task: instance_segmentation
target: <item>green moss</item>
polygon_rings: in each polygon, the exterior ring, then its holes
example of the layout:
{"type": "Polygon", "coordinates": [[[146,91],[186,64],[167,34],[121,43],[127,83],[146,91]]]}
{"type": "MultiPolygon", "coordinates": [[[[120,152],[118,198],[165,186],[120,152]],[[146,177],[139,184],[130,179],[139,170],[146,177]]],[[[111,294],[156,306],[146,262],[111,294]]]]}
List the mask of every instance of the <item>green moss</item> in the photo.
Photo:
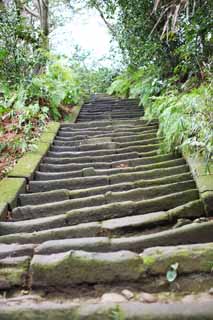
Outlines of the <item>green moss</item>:
{"type": "Polygon", "coordinates": [[[61,123],[52,121],[48,123],[46,128],[44,132],[47,132],[56,134],[58,131],[60,127],[60,124],[61,123]]]}
{"type": "Polygon", "coordinates": [[[36,146],[35,150],[30,152],[27,152],[17,163],[14,167],[9,173],[9,177],[23,177],[28,178],[32,177],[33,174],[37,168],[43,157],[47,152],[49,149],[51,142],[39,142],[36,146]]]}
{"type": "Polygon", "coordinates": [[[155,263],[156,263],[156,257],[152,256],[144,256],[143,259],[143,263],[145,268],[148,268],[155,263]]]}
{"type": "Polygon", "coordinates": [[[0,187],[1,203],[3,203],[11,205],[13,208],[16,204],[16,201],[18,194],[25,191],[25,183],[26,183],[24,178],[4,178],[4,179],[0,181],[0,187]]]}
{"type": "Polygon", "coordinates": [[[78,116],[81,109],[81,106],[75,106],[72,108],[72,112],[73,113],[69,114],[70,115],[66,117],[66,122],[73,123],[75,122],[78,116]]]}

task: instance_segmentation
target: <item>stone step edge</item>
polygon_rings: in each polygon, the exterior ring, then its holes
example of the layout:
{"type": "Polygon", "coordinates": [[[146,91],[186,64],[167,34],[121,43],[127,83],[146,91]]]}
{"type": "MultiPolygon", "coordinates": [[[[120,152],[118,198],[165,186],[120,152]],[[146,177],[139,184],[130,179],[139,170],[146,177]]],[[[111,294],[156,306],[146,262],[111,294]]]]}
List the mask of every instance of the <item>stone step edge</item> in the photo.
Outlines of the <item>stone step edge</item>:
{"type": "MultiPolygon", "coordinates": [[[[129,281],[136,281],[143,282],[147,277],[166,276],[168,271],[176,271],[175,280],[184,275],[202,273],[211,275],[212,269],[212,263],[207,263],[207,261],[212,261],[213,251],[213,242],[208,243],[201,243],[188,245],[168,246],[161,246],[148,248],[138,254],[128,250],[123,250],[115,252],[89,252],[81,250],[71,250],[60,253],[44,255],[35,254],[31,260],[29,272],[30,272],[32,281],[32,287],[36,288],[49,286],[58,287],[66,287],[70,285],[81,284],[111,283],[129,281]]],[[[168,280],[168,285],[171,283],[168,280]]]]}
{"type": "MultiPolygon", "coordinates": [[[[202,202],[201,200],[195,200],[163,212],[154,212],[147,215],[132,215],[130,223],[128,220],[128,216],[126,217],[106,219],[102,221],[87,222],[73,225],[67,225],[59,227],[55,227],[39,231],[35,233],[26,232],[5,234],[0,236],[0,244],[10,244],[17,243],[22,244],[37,243],[39,244],[47,241],[68,239],[85,238],[104,236],[112,237],[118,231],[118,235],[123,235],[120,231],[128,226],[132,228],[140,226],[142,230],[146,228],[152,228],[156,226],[164,225],[165,223],[172,224],[176,223],[178,219],[192,219],[201,217],[205,215],[202,202]]],[[[202,223],[198,223],[196,227],[202,226],[202,223]]],[[[192,225],[191,222],[188,226],[192,225]]]]}
{"type": "Polygon", "coordinates": [[[157,320],[175,320],[179,319],[186,320],[195,320],[199,319],[212,320],[213,312],[213,306],[212,302],[202,302],[182,303],[178,302],[174,303],[153,303],[131,302],[131,301],[122,303],[118,302],[111,302],[94,304],[90,303],[75,304],[68,302],[56,302],[49,300],[42,299],[37,301],[30,301],[22,297],[19,299],[0,299],[0,318],[6,320],[15,320],[19,318],[23,320],[28,320],[30,315],[30,320],[47,320],[45,319],[58,320],[70,319],[77,320],[110,320],[117,315],[117,319],[136,320],[144,319],[157,320]]]}

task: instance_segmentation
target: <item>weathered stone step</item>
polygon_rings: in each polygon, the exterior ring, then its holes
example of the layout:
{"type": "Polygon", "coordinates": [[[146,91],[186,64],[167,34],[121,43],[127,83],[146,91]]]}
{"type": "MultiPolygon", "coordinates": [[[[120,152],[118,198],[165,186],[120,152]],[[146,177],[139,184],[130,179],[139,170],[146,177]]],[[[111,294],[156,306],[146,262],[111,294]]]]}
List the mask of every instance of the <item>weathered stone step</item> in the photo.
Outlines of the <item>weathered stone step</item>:
{"type": "Polygon", "coordinates": [[[99,121],[93,121],[85,123],[62,123],[61,126],[61,130],[69,128],[74,129],[74,128],[77,129],[94,128],[99,127],[101,128],[109,126],[115,126],[118,128],[124,126],[128,127],[133,126],[140,126],[149,124],[153,125],[154,124],[158,124],[158,121],[154,120],[150,122],[146,121],[148,120],[140,119],[136,119],[138,120],[121,120],[99,121]]]}
{"type": "Polygon", "coordinates": [[[19,197],[19,201],[22,206],[29,205],[38,205],[48,203],[52,203],[60,201],[69,200],[69,190],[63,189],[59,190],[56,190],[47,192],[35,193],[31,194],[31,193],[20,194],[19,197]]]}
{"type": "Polygon", "coordinates": [[[164,154],[162,155],[156,155],[158,156],[139,158],[137,157],[133,159],[124,160],[120,161],[108,162],[97,162],[81,163],[64,164],[64,165],[57,164],[53,164],[41,163],[40,166],[39,170],[43,172],[55,172],[72,171],[80,170],[85,168],[92,167],[91,166],[96,169],[106,169],[124,167],[131,167],[141,165],[149,165],[160,162],[178,159],[178,158],[171,154],[164,154]]]}
{"type": "Polygon", "coordinates": [[[98,113],[91,115],[79,114],[78,120],[78,124],[80,122],[88,122],[93,121],[94,117],[95,118],[97,122],[98,119],[102,121],[104,120],[108,120],[112,119],[112,120],[116,119],[120,120],[124,120],[131,119],[129,120],[137,119],[141,116],[143,116],[143,112],[139,112],[141,113],[129,114],[130,115],[125,114],[121,114],[103,113],[102,114],[98,113]]]}
{"type": "Polygon", "coordinates": [[[50,204],[36,205],[15,208],[12,212],[12,216],[14,220],[18,220],[31,219],[35,218],[61,214],[62,213],[66,213],[67,211],[81,208],[102,205],[109,203],[121,202],[130,201],[138,201],[157,197],[171,194],[171,193],[189,190],[195,188],[195,184],[193,180],[190,181],[170,184],[161,186],[149,188],[139,188],[128,191],[122,192],[108,192],[104,194],[77,199],[60,201],[61,202],[54,202],[50,204]]]}
{"type": "MultiPolygon", "coordinates": [[[[189,180],[193,178],[192,177],[190,173],[183,173],[183,174],[168,176],[162,178],[147,180],[137,180],[133,182],[129,182],[111,185],[99,187],[84,189],[67,191],[69,192],[69,196],[71,199],[75,199],[84,197],[88,197],[94,195],[105,193],[109,191],[114,192],[119,192],[131,190],[137,188],[145,188],[149,191],[148,189],[157,186],[157,188],[166,184],[173,183],[184,182],[191,181],[189,180]]],[[[32,197],[35,194],[31,194],[32,197]]]]}
{"type": "Polygon", "coordinates": [[[125,134],[148,133],[153,130],[157,131],[158,127],[157,125],[148,125],[150,126],[138,127],[137,126],[131,127],[126,127],[128,126],[117,128],[118,127],[113,127],[95,128],[93,127],[85,129],[73,129],[65,128],[64,130],[60,129],[57,136],[66,137],[72,138],[73,137],[81,135],[87,135],[91,136],[95,135],[116,134],[125,134]]]}
{"type": "MultiPolygon", "coordinates": [[[[12,243],[14,244],[0,244],[0,259],[3,259],[8,257],[13,258],[11,257],[28,256],[33,256],[35,245],[31,244],[28,244],[20,245],[16,243],[12,243]]],[[[0,274],[1,276],[1,272],[0,270],[0,274]]],[[[0,283],[0,287],[1,289],[1,285],[0,283]]]]}
{"type": "Polygon", "coordinates": [[[121,148],[131,146],[135,143],[142,146],[144,145],[155,144],[159,142],[159,139],[155,137],[153,139],[153,137],[146,139],[140,139],[142,138],[136,136],[134,140],[134,138],[125,139],[117,141],[117,139],[109,138],[111,137],[97,138],[91,138],[78,141],[68,141],[54,140],[53,145],[56,146],[67,146],[71,147],[74,146],[80,146],[91,145],[95,144],[98,148],[103,144],[115,143],[116,144],[111,146],[116,148],[121,148]]]}
{"type": "MultiPolygon", "coordinates": [[[[17,287],[22,288],[26,286],[27,282],[27,276],[29,269],[29,265],[31,258],[30,256],[24,255],[26,256],[14,257],[8,257],[1,259],[0,260],[0,290],[6,292],[4,291],[9,290],[15,287],[17,287]]],[[[0,317],[3,320],[5,316],[0,316],[0,317]]]]}
{"type": "Polygon", "coordinates": [[[92,137],[93,138],[103,138],[122,139],[127,139],[140,137],[142,139],[147,139],[156,137],[157,130],[150,130],[145,133],[141,133],[127,132],[119,133],[115,132],[109,133],[105,133],[101,135],[99,134],[95,134],[91,136],[89,135],[82,134],[82,133],[78,135],[67,137],[56,136],[55,141],[71,141],[75,142],[76,141],[80,141],[88,139],[92,137]]]}
{"type": "Polygon", "coordinates": [[[213,259],[213,243],[208,243],[204,245],[195,245],[187,246],[154,248],[145,250],[142,254],[137,254],[130,251],[122,251],[107,253],[94,253],[83,251],[72,250],[67,252],[49,255],[35,255],[32,260],[30,269],[32,273],[32,283],[33,287],[43,287],[52,286],[65,287],[75,284],[86,283],[90,284],[99,283],[107,283],[127,281],[142,281],[148,274],[157,275],[165,275],[172,261],[177,260],[181,267],[179,271],[179,275],[191,273],[211,273],[211,264],[206,264],[206,261],[213,259]],[[160,261],[160,269],[157,268],[160,261]],[[195,261],[191,264],[192,259],[195,261]],[[183,260],[183,252],[185,253],[183,260]]]}
{"type": "Polygon", "coordinates": [[[164,185],[170,183],[186,182],[193,178],[190,173],[182,173],[184,174],[175,175],[163,178],[150,180],[138,180],[134,182],[130,182],[105,186],[86,189],[86,188],[78,190],[71,191],[63,189],[52,191],[34,193],[20,194],[20,200],[22,205],[32,205],[49,203],[53,202],[62,201],[70,199],[75,199],[92,196],[108,192],[109,191],[117,191],[115,192],[131,190],[135,188],[148,188],[156,186],[164,185]]]}
{"type": "Polygon", "coordinates": [[[0,243],[16,243],[27,244],[31,243],[35,244],[50,240],[78,238],[93,237],[97,237],[101,235],[106,235],[111,237],[117,235],[123,235],[127,236],[129,232],[140,229],[140,233],[149,228],[153,228],[168,224],[169,226],[176,223],[177,219],[184,218],[191,219],[205,215],[204,208],[201,200],[196,200],[164,212],[156,212],[143,215],[139,215],[128,217],[117,218],[95,222],[83,223],[72,226],[67,226],[43,230],[41,231],[25,233],[23,232],[4,235],[0,237],[0,243]]]}
{"type": "MultiPolygon", "coordinates": [[[[45,320],[49,318],[53,320],[75,319],[77,317],[78,320],[87,320],[102,319],[111,320],[115,316],[125,315],[124,319],[133,320],[145,319],[158,320],[163,320],[167,319],[172,320],[182,319],[183,320],[197,320],[199,319],[212,320],[213,306],[208,294],[206,300],[202,297],[195,295],[193,300],[192,296],[188,296],[192,301],[189,303],[185,302],[184,298],[178,302],[171,300],[170,303],[156,299],[157,303],[146,303],[134,300],[121,302],[119,299],[123,295],[119,294],[114,297],[115,302],[102,302],[100,298],[94,304],[94,297],[91,304],[91,298],[82,300],[79,306],[75,304],[76,299],[66,302],[62,301],[58,302],[51,299],[46,299],[39,296],[38,300],[34,299],[29,303],[28,298],[24,301],[22,296],[16,298],[14,302],[13,298],[8,298],[6,303],[4,298],[0,302],[0,317],[5,320],[17,320],[17,314],[21,314],[22,320],[27,320],[29,319],[28,315],[31,314],[31,320],[45,320]]],[[[114,294],[108,294],[109,298],[114,294]]]]}
{"type": "MultiPolygon", "coordinates": [[[[106,169],[96,169],[90,164],[89,168],[84,167],[84,169],[80,170],[65,170],[58,173],[57,168],[56,168],[55,172],[45,172],[37,171],[36,174],[38,180],[48,180],[61,178],[68,178],[70,173],[70,176],[77,177],[90,176],[97,175],[95,176],[104,175],[108,175],[120,173],[143,171],[151,170],[161,168],[170,168],[174,166],[177,166],[186,164],[185,160],[181,158],[177,159],[175,159],[156,163],[150,164],[130,166],[124,164],[118,165],[112,168],[106,169]]],[[[137,162],[140,163],[140,161],[137,162]]],[[[140,160],[142,159],[137,159],[140,160]]]]}
{"type": "Polygon", "coordinates": [[[86,222],[102,221],[108,219],[144,214],[146,214],[157,211],[166,211],[173,208],[198,199],[199,195],[197,190],[193,189],[188,191],[179,192],[149,200],[145,200],[136,202],[130,201],[107,204],[95,207],[91,207],[72,210],[65,214],[61,214],[56,216],[33,219],[15,222],[0,222],[1,235],[5,234],[23,232],[31,232],[70,225],[73,225],[86,222]]]}
{"type": "Polygon", "coordinates": [[[86,158],[87,157],[92,160],[88,160],[88,162],[105,162],[102,160],[106,159],[108,159],[104,161],[111,162],[121,160],[123,158],[128,160],[128,156],[130,158],[129,159],[138,158],[142,158],[150,156],[154,156],[158,154],[158,152],[159,146],[157,145],[151,145],[147,146],[142,146],[130,147],[119,149],[114,149],[104,150],[106,149],[99,150],[79,151],[73,152],[75,151],[67,151],[67,147],[59,147],[60,150],[54,151],[49,151],[46,156],[48,157],[44,158],[44,162],[46,162],[46,158],[58,158],[58,159],[63,158],[71,158],[70,162],[75,164],[75,162],[74,158],[78,158],[78,163],[80,162],[84,163],[86,158]],[[113,157],[117,157],[117,160],[116,158],[114,159],[113,157]],[[111,159],[110,157],[112,157],[112,160],[111,159]],[[95,160],[97,159],[98,161],[95,160]]]}
{"type": "MultiPolygon", "coordinates": [[[[132,159],[139,158],[139,154],[136,152],[130,152],[118,154],[116,153],[112,153],[108,155],[95,155],[95,150],[93,153],[89,152],[88,153],[83,155],[78,153],[61,153],[63,154],[57,153],[48,153],[48,156],[43,159],[44,164],[57,164],[61,165],[66,164],[90,163],[92,164],[94,163],[107,161],[110,162],[120,161],[132,159]]],[[[156,155],[158,151],[151,151],[151,156],[152,154],[156,155]]],[[[143,155],[150,155],[150,152],[147,153],[143,155]]]]}
{"type": "Polygon", "coordinates": [[[124,182],[133,182],[142,179],[147,180],[160,178],[167,177],[177,174],[184,173],[188,172],[188,165],[182,165],[173,167],[169,168],[157,169],[150,170],[143,172],[123,173],[106,176],[92,176],[77,178],[60,179],[56,180],[34,181],[30,181],[29,186],[29,191],[32,192],[47,191],[61,189],[70,189],[74,190],[82,188],[88,188],[108,185],[111,184],[116,184],[124,182]]]}
{"type": "Polygon", "coordinates": [[[109,175],[123,173],[137,172],[157,169],[164,168],[170,168],[176,166],[183,165],[185,164],[185,160],[180,158],[181,159],[177,159],[158,163],[139,166],[131,167],[125,167],[125,165],[120,167],[107,169],[94,169],[90,164],[90,167],[82,169],[83,170],[73,171],[66,171],[57,173],[57,171],[55,172],[45,172],[37,171],[35,176],[37,180],[41,181],[42,180],[53,180],[69,178],[93,176],[109,175]]]}
{"type": "Polygon", "coordinates": [[[118,117],[133,118],[133,117],[138,118],[142,117],[144,113],[143,110],[137,109],[130,110],[132,111],[119,109],[116,112],[115,110],[111,111],[105,110],[106,111],[98,110],[91,110],[87,109],[89,110],[82,110],[79,115],[78,120],[82,117],[88,117],[93,120],[96,119],[96,121],[98,117],[105,117],[109,116],[109,118],[118,117]]]}
{"type": "Polygon", "coordinates": [[[158,129],[158,124],[156,123],[149,123],[151,124],[143,125],[126,125],[128,124],[121,126],[111,126],[111,125],[104,127],[100,127],[90,126],[86,128],[71,128],[67,127],[63,128],[60,128],[58,135],[69,134],[69,136],[73,136],[85,133],[86,134],[101,134],[112,133],[116,132],[119,133],[126,132],[141,133],[149,131],[158,129]]]}
{"type": "Polygon", "coordinates": [[[68,146],[59,146],[53,145],[50,149],[51,151],[60,152],[67,152],[65,151],[75,152],[94,151],[96,152],[100,150],[106,150],[108,149],[113,150],[117,149],[121,152],[126,152],[126,148],[131,148],[133,152],[134,151],[143,152],[159,149],[160,145],[159,140],[146,144],[141,143],[141,141],[137,141],[124,143],[114,143],[114,142],[95,144],[82,144],[78,146],[72,146],[74,147],[68,146]]]}

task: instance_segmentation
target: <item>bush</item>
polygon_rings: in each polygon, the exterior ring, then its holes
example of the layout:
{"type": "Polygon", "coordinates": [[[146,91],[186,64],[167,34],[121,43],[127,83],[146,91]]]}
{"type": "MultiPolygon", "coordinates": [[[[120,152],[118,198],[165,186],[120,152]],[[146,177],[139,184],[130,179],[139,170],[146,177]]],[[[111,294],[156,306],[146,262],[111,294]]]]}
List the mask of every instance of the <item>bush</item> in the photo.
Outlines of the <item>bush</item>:
{"type": "Polygon", "coordinates": [[[159,119],[159,128],[158,135],[163,138],[163,143],[161,149],[162,152],[168,152],[183,151],[198,154],[203,156],[207,162],[212,159],[213,151],[213,109],[212,96],[213,92],[211,79],[199,86],[198,82],[193,78],[189,79],[184,85],[177,83],[175,77],[162,81],[160,77],[160,70],[151,64],[136,71],[128,70],[116,79],[109,88],[108,93],[122,97],[139,98],[140,104],[144,106],[145,112],[145,118],[149,120],[155,119],[159,119]]]}

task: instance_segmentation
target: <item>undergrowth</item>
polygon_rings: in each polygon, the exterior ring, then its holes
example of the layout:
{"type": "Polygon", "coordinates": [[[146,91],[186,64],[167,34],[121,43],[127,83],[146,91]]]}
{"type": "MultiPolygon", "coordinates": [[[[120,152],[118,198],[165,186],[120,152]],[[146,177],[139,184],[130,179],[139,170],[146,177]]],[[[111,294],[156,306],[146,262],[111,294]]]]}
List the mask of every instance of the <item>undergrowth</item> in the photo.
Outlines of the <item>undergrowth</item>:
{"type": "Polygon", "coordinates": [[[213,103],[212,97],[213,93],[212,80],[210,77],[202,84],[196,83],[196,79],[191,78],[183,84],[177,83],[175,77],[165,80],[161,80],[160,75],[160,70],[150,63],[150,66],[141,68],[135,71],[129,69],[116,79],[108,90],[108,94],[113,94],[120,97],[138,98],[140,101],[140,105],[143,105],[145,110],[145,118],[148,120],[159,119],[159,126],[158,135],[163,138],[163,142],[161,146],[161,152],[177,152],[181,151],[192,154],[201,155],[207,163],[212,159],[213,153],[213,103]]]}

